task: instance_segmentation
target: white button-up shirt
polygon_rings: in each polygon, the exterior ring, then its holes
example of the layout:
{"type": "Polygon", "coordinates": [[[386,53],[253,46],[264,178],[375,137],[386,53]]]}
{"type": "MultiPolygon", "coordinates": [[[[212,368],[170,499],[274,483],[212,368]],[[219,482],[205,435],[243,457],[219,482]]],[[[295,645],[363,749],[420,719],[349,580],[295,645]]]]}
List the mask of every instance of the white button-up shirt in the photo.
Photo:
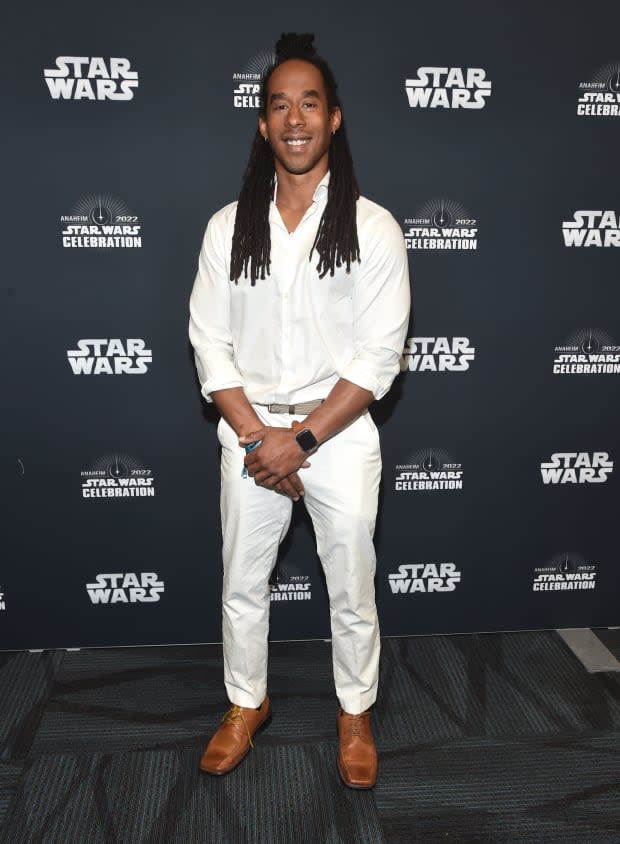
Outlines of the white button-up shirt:
{"type": "Polygon", "coordinates": [[[199,259],[199,266],[190,301],[190,336],[202,392],[208,402],[213,391],[241,386],[251,404],[293,403],[325,398],[341,377],[371,392],[377,400],[387,393],[399,369],[408,324],[410,297],[407,255],[400,227],[386,209],[361,196],[357,203],[357,226],[361,261],[353,263],[349,274],[344,267],[336,268],[334,276],[319,277],[316,267],[319,257],[316,251],[308,259],[327,200],[329,172],[317,187],[312,203],[294,232],[289,233],[273,200],[269,216],[271,239],[271,272],[251,286],[249,277],[241,276],[236,283],[229,280],[232,237],[237,203],[228,204],[209,220],[199,259]]]}

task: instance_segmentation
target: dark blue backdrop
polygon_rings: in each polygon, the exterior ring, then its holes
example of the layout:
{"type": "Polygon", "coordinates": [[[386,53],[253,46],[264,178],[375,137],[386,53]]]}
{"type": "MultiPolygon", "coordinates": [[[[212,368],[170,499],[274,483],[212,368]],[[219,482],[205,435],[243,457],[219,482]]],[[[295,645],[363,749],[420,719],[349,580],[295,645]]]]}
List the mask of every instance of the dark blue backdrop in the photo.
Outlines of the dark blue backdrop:
{"type": "MultiPolygon", "coordinates": [[[[616,246],[566,246],[563,225],[584,210],[613,210],[616,216],[582,218],[599,234],[575,236],[605,243],[605,231],[617,231],[619,205],[616,172],[620,59],[617,4],[544,6],[538,3],[357,4],[353,12],[319,0],[308,12],[292,12],[290,4],[221,6],[194,2],[108,3],[87,17],[76,4],[37,2],[10,9],[10,37],[5,45],[3,255],[2,307],[4,524],[0,576],[0,643],[4,649],[219,641],[221,567],[215,417],[200,398],[187,339],[187,304],[204,227],[212,212],[236,197],[255,125],[252,84],[280,32],[313,30],[338,79],[362,193],[390,208],[410,242],[414,318],[409,343],[392,393],[372,409],[382,433],[384,465],[376,586],[384,635],[618,624],[616,532],[620,346],[620,297],[616,246]],[[481,108],[449,107],[469,68],[470,82],[491,82],[456,96],[481,108]],[[585,363],[609,372],[576,372],[585,363]],[[542,463],[556,470],[543,482],[542,463]]],[[[326,596],[309,525],[300,504],[273,579],[272,636],[292,639],[329,636],[326,596]]]]}

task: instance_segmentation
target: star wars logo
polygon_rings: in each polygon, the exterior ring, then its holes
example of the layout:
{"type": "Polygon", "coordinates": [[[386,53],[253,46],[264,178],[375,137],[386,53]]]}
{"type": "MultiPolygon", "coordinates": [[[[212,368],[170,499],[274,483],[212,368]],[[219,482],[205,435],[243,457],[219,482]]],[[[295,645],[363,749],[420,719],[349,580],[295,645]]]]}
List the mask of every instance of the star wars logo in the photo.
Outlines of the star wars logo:
{"type": "Polygon", "coordinates": [[[110,573],[96,574],[94,582],[86,584],[86,589],[92,604],[137,603],[146,603],[159,602],[161,596],[164,592],[164,581],[158,579],[158,575],[153,572],[143,572],[139,573],[110,573]]]}
{"type": "Polygon", "coordinates": [[[152,470],[144,467],[134,458],[128,455],[120,454],[114,454],[100,458],[88,469],[80,472],[82,497],[89,500],[98,499],[142,498],[155,497],[155,482],[152,470]]]}
{"type": "Polygon", "coordinates": [[[148,366],[152,361],[152,351],[146,348],[146,344],[143,339],[129,338],[124,341],[119,338],[101,339],[90,338],[76,341],[79,348],[67,351],[68,362],[74,375],[139,375],[148,373],[148,366]]]}
{"type": "Polygon", "coordinates": [[[613,342],[612,338],[605,332],[598,329],[584,329],[574,333],[564,344],[556,347],[553,365],[553,375],[591,375],[598,374],[607,375],[620,373],[620,345],[613,342]]]}
{"type": "Polygon", "coordinates": [[[577,112],[578,116],[599,117],[620,117],[620,63],[613,63],[599,68],[589,81],[580,83],[578,87],[577,112]]]}
{"type": "Polygon", "coordinates": [[[236,85],[233,91],[233,104],[235,108],[260,108],[261,103],[260,92],[261,85],[260,78],[250,74],[233,74],[233,79],[236,85]],[[248,76],[252,81],[238,81],[241,79],[248,79],[248,76]]]}
{"type": "Polygon", "coordinates": [[[574,212],[574,220],[561,223],[565,247],[620,247],[620,218],[614,210],[579,210],[574,212]]]}
{"type": "Polygon", "coordinates": [[[465,251],[476,251],[478,243],[478,221],[458,202],[447,199],[432,199],[419,208],[415,216],[404,218],[403,229],[406,249],[413,251],[424,250],[442,252],[458,250],[465,251]]]}
{"type": "Polygon", "coordinates": [[[609,459],[609,452],[595,452],[591,454],[587,452],[559,452],[551,455],[550,461],[541,463],[541,472],[542,480],[545,485],[552,484],[570,484],[605,483],[608,479],[609,474],[613,471],[613,461],[609,459]]]}
{"type": "Polygon", "coordinates": [[[454,563],[417,563],[413,564],[401,564],[397,573],[388,574],[388,581],[393,594],[445,592],[453,592],[461,581],[461,572],[457,570],[454,563]]]}
{"type": "Polygon", "coordinates": [[[61,230],[61,240],[64,248],[96,248],[100,249],[121,248],[138,248],[142,247],[141,224],[137,215],[131,213],[122,201],[110,196],[98,195],[85,197],[76,203],[69,214],[60,216],[61,230]]]}
{"type": "Polygon", "coordinates": [[[491,94],[491,81],[486,79],[486,71],[481,68],[437,67],[422,66],[418,68],[416,78],[406,79],[405,86],[410,108],[422,108],[481,109],[485,107],[487,99],[491,94]]]}
{"type": "Polygon", "coordinates": [[[260,91],[262,77],[275,61],[275,54],[270,51],[264,51],[251,58],[242,72],[233,73],[233,107],[238,108],[249,108],[258,109],[261,105],[260,91]]]}
{"type": "Polygon", "coordinates": [[[133,99],[135,90],[139,85],[138,72],[130,70],[131,64],[128,58],[114,58],[67,56],[58,56],[56,60],[56,67],[44,69],[44,77],[52,99],[79,100],[103,100],[126,101],[133,99]]]}
{"type": "Polygon", "coordinates": [[[274,582],[270,582],[270,598],[271,602],[311,600],[312,596],[311,587],[311,581],[309,575],[292,575],[286,578],[279,578],[274,582]]]}
{"type": "Polygon", "coordinates": [[[586,562],[582,556],[574,553],[563,553],[553,558],[544,566],[535,568],[532,586],[533,592],[564,592],[590,590],[594,590],[596,586],[596,566],[586,562]]]}
{"type": "Polygon", "coordinates": [[[407,339],[400,361],[401,371],[420,372],[463,372],[469,370],[470,363],[475,359],[475,350],[467,337],[413,337],[407,339]]]}
{"type": "Polygon", "coordinates": [[[429,449],[416,453],[407,464],[397,464],[395,468],[395,477],[394,488],[396,492],[441,491],[460,491],[463,486],[463,471],[462,464],[453,461],[447,453],[438,449],[429,449]]]}

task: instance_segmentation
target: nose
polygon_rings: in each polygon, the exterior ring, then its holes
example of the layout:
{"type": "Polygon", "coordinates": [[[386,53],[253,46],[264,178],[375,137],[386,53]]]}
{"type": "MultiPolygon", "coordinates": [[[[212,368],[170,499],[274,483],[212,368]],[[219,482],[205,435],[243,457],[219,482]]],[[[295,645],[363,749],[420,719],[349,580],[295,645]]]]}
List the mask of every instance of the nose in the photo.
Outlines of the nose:
{"type": "Polygon", "coordinates": [[[286,122],[288,126],[293,127],[301,126],[304,122],[304,116],[302,111],[298,105],[292,104],[290,108],[288,109],[287,114],[286,122]]]}

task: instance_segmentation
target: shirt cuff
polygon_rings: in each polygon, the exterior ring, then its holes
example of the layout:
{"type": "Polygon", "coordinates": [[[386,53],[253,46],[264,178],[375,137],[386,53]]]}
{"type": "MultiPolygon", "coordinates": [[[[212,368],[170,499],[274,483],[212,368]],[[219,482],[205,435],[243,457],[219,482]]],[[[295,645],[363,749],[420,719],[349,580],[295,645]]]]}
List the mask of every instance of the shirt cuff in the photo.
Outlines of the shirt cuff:
{"type": "Polygon", "coordinates": [[[207,402],[208,403],[213,403],[213,399],[211,397],[211,393],[220,390],[238,387],[244,388],[244,382],[238,376],[237,378],[228,380],[210,380],[204,383],[201,388],[201,393],[207,402]]]}
{"type": "Polygon", "coordinates": [[[372,366],[365,361],[358,359],[353,359],[339,374],[340,377],[372,393],[375,399],[381,399],[387,392],[392,381],[385,387],[378,379],[372,366]]]}

